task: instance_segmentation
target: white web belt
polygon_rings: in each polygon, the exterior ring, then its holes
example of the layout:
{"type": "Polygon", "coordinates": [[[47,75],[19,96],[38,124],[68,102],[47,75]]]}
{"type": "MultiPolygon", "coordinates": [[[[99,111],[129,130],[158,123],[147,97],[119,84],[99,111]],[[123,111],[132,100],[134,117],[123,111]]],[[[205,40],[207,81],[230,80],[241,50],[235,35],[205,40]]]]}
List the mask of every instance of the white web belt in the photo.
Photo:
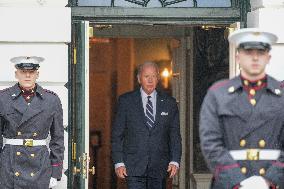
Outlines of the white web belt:
{"type": "Polygon", "coordinates": [[[47,143],[45,139],[44,140],[40,140],[26,139],[13,139],[3,138],[3,144],[6,145],[4,144],[15,145],[21,145],[30,147],[35,146],[40,146],[47,145],[47,143]]]}
{"type": "Polygon", "coordinates": [[[281,150],[265,149],[246,149],[244,150],[233,150],[229,151],[230,155],[232,156],[234,160],[276,160],[279,158],[281,150]]]}

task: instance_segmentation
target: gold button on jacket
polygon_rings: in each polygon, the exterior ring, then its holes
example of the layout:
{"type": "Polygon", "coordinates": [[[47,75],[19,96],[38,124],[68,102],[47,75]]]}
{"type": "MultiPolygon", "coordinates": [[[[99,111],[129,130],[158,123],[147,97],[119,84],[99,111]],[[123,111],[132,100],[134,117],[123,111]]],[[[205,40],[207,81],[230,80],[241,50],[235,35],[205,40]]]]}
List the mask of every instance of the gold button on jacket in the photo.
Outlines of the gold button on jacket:
{"type": "Polygon", "coordinates": [[[259,147],[264,148],[266,144],[265,140],[260,140],[259,143],[259,147]]]}
{"type": "Polygon", "coordinates": [[[254,106],[256,105],[256,100],[254,99],[250,99],[250,103],[254,106]]]}
{"type": "Polygon", "coordinates": [[[245,174],[247,173],[247,168],[246,167],[242,167],[241,170],[242,173],[245,174]]]}
{"type": "Polygon", "coordinates": [[[246,145],[246,140],[242,139],[240,142],[240,146],[243,147],[246,145]]]}
{"type": "Polygon", "coordinates": [[[249,89],[251,90],[249,91],[250,95],[253,95],[253,97],[256,93],[257,92],[253,89],[249,89]]]}
{"type": "Polygon", "coordinates": [[[264,168],[262,168],[259,170],[259,174],[262,176],[265,175],[265,171],[266,172],[264,168]]]}

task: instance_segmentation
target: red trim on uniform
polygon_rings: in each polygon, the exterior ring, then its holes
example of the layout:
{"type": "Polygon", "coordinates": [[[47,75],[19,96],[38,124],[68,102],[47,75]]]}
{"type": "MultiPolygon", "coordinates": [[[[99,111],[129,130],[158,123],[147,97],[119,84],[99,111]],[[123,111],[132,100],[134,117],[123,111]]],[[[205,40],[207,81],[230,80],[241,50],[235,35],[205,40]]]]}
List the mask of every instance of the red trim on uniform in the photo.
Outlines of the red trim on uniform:
{"type": "Polygon", "coordinates": [[[64,163],[59,163],[55,164],[52,164],[53,167],[57,167],[62,165],[64,163]]]}
{"type": "Polygon", "coordinates": [[[232,188],[235,189],[239,189],[240,187],[240,185],[238,183],[237,185],[232,188]]]}
{"type": "Polygon", "coordinates": [[[224,80],[226,81],[222,81],[215,84],[208,89],[210,90],[215,90],[223,86],[227,83],[228,83],[229,80],[224,80]]]}
{"type": "Polygon", "coordinates": [[[250,83],[257,83],[259,81],[266,82],[267,78],[267,76],[266,74],[263,78],[256,80],[250,80],[246,78],[241,75],[240,76],[242,80],[246,80],[250,83]]]}
{"type": "Polygon", "coordinates": [[[272,165],[278,166],[284,168],[284,163],[278,161],[274,161],[273,163],[272,161],[272,165]]]}
{"type": "Polygon", "coordinates": [[[270,189],[277,189],[277,187],[273,184],[268,185],[270,186],[270,189]]]}
{"type": "Polygon", "coordinates": [[[259,86],[253,86],[255,87],[249,86],[243,86],[245,90],[250,91],[248,90],[255,89],[253,90],[257,91],[267,86],[267,83],[263,83],[259,86]]]}
{"type": "Polygon", "coordinates": [[[254,96],[256,95],[252,95],[250,94],[250,90],[255,90],[255,92],[256,92],[266,87],[267,85],[267,76],[266,76],[261,79],[252,81],[247,79],[242,76],[241,75],[242,84],[245,91],[247,91],[248,96],[248,100],[250,100],[256,97],[254,96]],[[248,81],[248,85],[245,85],[244,82],[245,80],[248,81]],[[258,86],[257,83],[259,81],[263,82],[261,83],[262,84],[258,86]]]}
{"type": "Polygon", "coordinates": [[[266,87],[267,85],[267,83],[263,83],[259,86],[253,86],[255,87],[247,86],[243,86],[243,88],[247,91],[248,95],[248,99],[250,100],[254,98],[255,96],[256,95],[251,95],[250,92],[251,89],[254,89],[256,93],[259,89],[260,90],[266,87]]]}
{"type": "Polygon", "coordinates": [[[216,178],[216,181],[218,179],[219,175],[220,172],[226,170],[235,168],[240,167],[239,164],[235,163],[236,164],[226,165],[222,165],[216,166],[214,177],[216,178]]]}

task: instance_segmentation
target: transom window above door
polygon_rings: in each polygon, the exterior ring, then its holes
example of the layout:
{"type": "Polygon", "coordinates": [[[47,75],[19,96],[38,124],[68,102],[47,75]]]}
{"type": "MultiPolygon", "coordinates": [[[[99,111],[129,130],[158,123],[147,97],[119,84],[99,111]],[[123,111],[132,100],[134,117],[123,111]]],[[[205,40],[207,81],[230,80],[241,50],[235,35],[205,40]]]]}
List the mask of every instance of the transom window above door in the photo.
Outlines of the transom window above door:
{"type": "Polygon", "coordinates": [[[120,7],[189,7],[196,7],[194,8],[203,7],[231,7],[236,3],[233,3],[237,0],[77,0],[77,5],[80,6],[99,6],[120,7]]]}

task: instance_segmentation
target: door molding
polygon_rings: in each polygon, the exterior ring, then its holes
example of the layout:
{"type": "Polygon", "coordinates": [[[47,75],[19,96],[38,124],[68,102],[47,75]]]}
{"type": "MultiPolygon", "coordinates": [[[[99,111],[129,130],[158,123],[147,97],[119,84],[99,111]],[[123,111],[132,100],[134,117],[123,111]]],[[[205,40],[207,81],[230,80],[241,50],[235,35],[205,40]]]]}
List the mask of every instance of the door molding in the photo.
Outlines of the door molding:
{"type": "Polygon", "coordinates": [[[70,56],[71,54],[69,69],[70,73],[69,82],[70,82],[69,99],[70,106],[69,113],[70,120],[69,133],[69,151],[71,152],[68,159],[69,159],[68,188],[84,189],[88,187],[88,175],[89,171],[88,167],[89,157],[88,159],[89,147],[89,21],[82,21],[81,22],[73,26],[73,32],[72,45],[70,51],[70,56]]]}
{"type": "MultiPolygon", "coordinates": [[[[101,25],[106,25],[106,30],[96,31],[96,36],[105,37],[135,37],[139,38],[176,37],[186,36],[186,27],[193,27],[199,25],[215,25],[228,26],[236,22],[246,22],[246,13],[248,9],[244,9],[242,5],[241,8],[136,8],[114,7],[71,7],[72,22],[78,22],[84,20],[88,20],[92,26],[101,25]],[[143,33],[138,29],[132,29],[135,28],[148,27],[147,34],[143,33]],[[166,33],[156,32],[160,30],[158,29],[165,30],[166,26],[168,29],[166,33]],[[121,30],[115,27],[120,27],[125,31],[121,32],[121,30]],[[112,28],[112,24],[116,26],[112,28]],[[125,32],[126,30],[130,32],[125,32]]],[[[177,186],[183,189],[195,187],[191,181],[185,180],[194,175],[188,175],[192,166],[189,159],[193,159],[189,149],[185,149],[185,155],[191,158],[185,158],[183,164],[189,168],[183,170],[181,174],[174,183],[174,189],[177,186]]],[[[188,135],[188,139],[192,137],[192,130],[193,122],[191,113],[188,109],[192,110],[192,94],[187,99],[185,105],[182,110],[186,112],[182,118],[180,119],[185,121],[184,125],[184,129],[188,135]]],[[[192,63],[192,56],[188,56],[191,59],[187,59],[186,65],[187,69],[182,69],[190,80],[186,80],[185,77],[181,77],[183,81],[180,90],[185,94],[192,93],[192,63]]],[[[184,42],[187,49],[185,52],[191,51],[193,47],[189,40],[184,42]]],[[[192,148],[193,147],[192,143],[187,142],[188,146],[185,148],[192,148]]],[[[200,175],[202,181],[208,180],[209,176],[204,178],[200,175]]]]}
{"type": "Polygon", "coordinates": [[[230,24],[241,20],[241,13],[240,8],[136,8],[114,7],[71,7],[71,13],[73,21],[84,20],[88,20],[95,23],[120,24],[172,24],[177,25],[192,24],[196,25],[209,24],[230,24]]]}

